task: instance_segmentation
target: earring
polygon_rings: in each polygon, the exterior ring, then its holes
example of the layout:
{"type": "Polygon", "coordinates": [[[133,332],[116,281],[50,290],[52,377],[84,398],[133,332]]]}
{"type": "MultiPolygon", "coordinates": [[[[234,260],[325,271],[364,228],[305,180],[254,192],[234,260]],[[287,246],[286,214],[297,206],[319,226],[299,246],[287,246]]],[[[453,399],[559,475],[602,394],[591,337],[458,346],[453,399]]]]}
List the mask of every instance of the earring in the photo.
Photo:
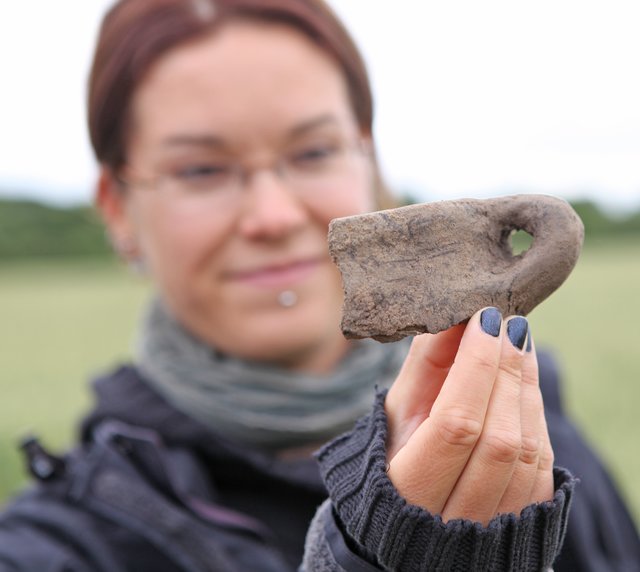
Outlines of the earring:
{"type": "Polygon", "coordinates": [[[136,241],[129,237],[123,238],[117,238],[111,235],[108,235],[109,240],[114,250],[118,255],[127,265],[132,272],[139,275],[145,274],[146,270],[146,267],[144,259],[140,252],[136,241]]]}

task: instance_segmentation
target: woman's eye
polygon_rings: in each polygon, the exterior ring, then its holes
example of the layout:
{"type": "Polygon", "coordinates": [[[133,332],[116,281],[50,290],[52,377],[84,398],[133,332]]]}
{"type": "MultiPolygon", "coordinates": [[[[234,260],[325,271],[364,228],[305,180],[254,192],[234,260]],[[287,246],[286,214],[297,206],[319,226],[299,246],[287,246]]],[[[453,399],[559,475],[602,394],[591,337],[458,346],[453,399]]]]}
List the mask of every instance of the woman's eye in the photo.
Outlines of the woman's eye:
{"type": "Polygon", "coordinates": [[[321,165],[331,160],[339,154],[339,147],[336,145],[322,144],[324,145],[319,145],[308,147],[294,153],[291,157],[291,162],[296,166],[304,167],[307,166],[311,167],[321,165]]]}
{"type": "Polygon", "coordinates": [[[176,171],[175,175],[178,179],[187,181],[197,179],[222,177],[228,175],[231,169],[229,167],[222,165],[207,165],[204,164],[200,165],[193,165],[182,168],[176,171]]]}
{"type": "Polygon", "coordinates": [[[233,169],[229,166],[224,164],[204,164],[199,164],[189,165],[175,170],[173,176],[176,185],[181,189],[191,192],[209,192],[219,190],[227,185],[232,176],[233,169]]]}

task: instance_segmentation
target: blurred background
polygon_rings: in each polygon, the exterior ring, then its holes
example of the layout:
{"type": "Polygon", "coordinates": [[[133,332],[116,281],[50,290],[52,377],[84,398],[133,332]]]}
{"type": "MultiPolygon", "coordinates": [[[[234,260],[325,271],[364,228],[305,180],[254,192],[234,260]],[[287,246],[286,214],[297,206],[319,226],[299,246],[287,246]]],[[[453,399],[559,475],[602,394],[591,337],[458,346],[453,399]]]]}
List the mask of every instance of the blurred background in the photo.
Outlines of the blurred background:
{"type": "MultiPolygon", "coordinates": [[[[640,117],[640,76],[638,72],[640,5],[634,0],[542,0],[535,3],[457,1],[424,3],[407,0],[331,0],[362,49],[372,77],[377,105],[375,130],[383,169],[392,188],[407,202],[526,193],[548,193],[570,200],[586,224],[585,248],[576,269],[564,285],[530,315],[537,346],[552,346],[562,371],[568,409],[611,468],[640,521],[640,454],[640,418],[636,412],[640,401],[640,117]]],[[[138,315],[149,291],[144,279],[128,272],[113,258],[91,204],[95,167],[85,130],[85,83],[98,23],[111,0],[33,0],[0,4],[0,470],[0,503],[27,482],[15,446],[20,437],[31,431],[42,435],[46,444],[58,450],[72,442],[78,419],[91,403],[87,380],[128,357],[138,315]]]]}

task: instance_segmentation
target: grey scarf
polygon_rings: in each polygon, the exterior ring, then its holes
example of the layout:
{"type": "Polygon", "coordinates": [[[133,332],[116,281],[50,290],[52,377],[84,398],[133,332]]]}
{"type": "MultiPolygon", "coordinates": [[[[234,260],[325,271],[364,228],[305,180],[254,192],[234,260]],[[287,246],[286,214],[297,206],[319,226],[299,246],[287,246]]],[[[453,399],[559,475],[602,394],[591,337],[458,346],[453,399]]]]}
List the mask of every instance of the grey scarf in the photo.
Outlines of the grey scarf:
{"type": "Polygon", "coordinates": [[[386,345],[370,340],[358,340],[333,373],[325,376],[304,374],[280,369],[268,364],[242,360],[221,354],[190,335],[170,315],[156,299],[150,306],[142,325],[136,352],[137,365],[148,382],[174,406],[218,433],[240,443],[274,450],[311,444],[324,441],[350,428],[356,419],[370,410],[374,399],[375,386],[386,387],[394,380],[408,349],[408,339],[386,345]]]}

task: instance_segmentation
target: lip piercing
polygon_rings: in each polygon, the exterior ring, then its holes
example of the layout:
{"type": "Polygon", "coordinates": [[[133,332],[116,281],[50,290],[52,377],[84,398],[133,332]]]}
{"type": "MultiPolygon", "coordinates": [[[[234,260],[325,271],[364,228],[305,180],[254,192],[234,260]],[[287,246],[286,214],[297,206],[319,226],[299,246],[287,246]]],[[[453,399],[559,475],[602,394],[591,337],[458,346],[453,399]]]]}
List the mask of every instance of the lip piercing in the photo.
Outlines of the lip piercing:
{"type": "Polygon", "coordinates": [[[285,290],[278,295],[277,300],[280,306],[287,308],[294,306],[298,302],[298,297],[296,293],[291,290],[285,290]]]}

